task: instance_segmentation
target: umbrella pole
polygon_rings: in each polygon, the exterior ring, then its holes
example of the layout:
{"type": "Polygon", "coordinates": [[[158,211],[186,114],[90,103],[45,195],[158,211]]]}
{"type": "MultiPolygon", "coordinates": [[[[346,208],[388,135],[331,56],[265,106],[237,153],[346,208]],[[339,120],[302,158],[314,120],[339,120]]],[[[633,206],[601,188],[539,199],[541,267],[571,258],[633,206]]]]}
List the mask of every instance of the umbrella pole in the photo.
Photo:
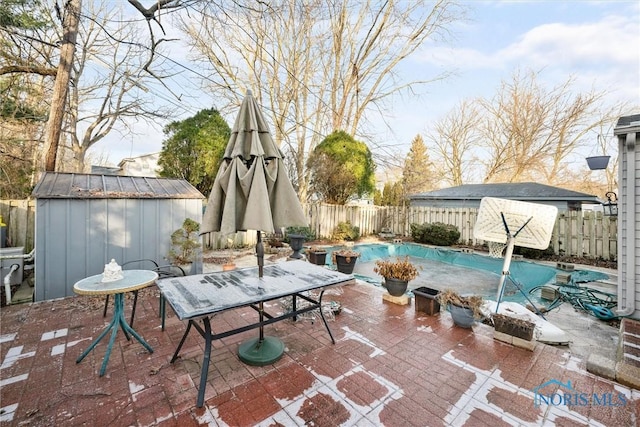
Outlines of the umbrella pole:
{"type": "MultiPolygon", "coordinates": [[[[257,230],[257,238],[256,251],[257,261],[259,273],[259,278],[263,278],[264,260],[264,248],[262,240],[262,234],[260,230],[257,230]]],[[[262,324],[264,319],[263,310],[263,302],[259,302],[259,319],[262,324]]],[[[261,325],[259,329],[259,342],[263,342],[264,338],[263,325],[261,325]]]]}
{"type": "Polygon", "coordinates": [[[262,278],[263,277],[264,261],[264,248],[262,240],[262,234],[260,230],[257,231],[257,236],[256,253],[259,273],[259,277],[262,278]]]}
{"type": "MultiPolygon", "coordinates": [[[[259,304],[259,319],[261,324],[259,327],[259,337],[247,340],[240,345],[238,349],[238,354],[241,361],[247,364],[255,366],[263,366],[274,363],[281,358],[284,353],[284,343],[276,337],[266,336],[265,338],[262,323],[264,320],[264,309],[262,300],[259,304]]],[[[259,277],[263,278],[264,256],[264,248],[261,236],[261,232],[257,231],[257,237],[256,254],[258,262],[259,272],[259,277]]]]}

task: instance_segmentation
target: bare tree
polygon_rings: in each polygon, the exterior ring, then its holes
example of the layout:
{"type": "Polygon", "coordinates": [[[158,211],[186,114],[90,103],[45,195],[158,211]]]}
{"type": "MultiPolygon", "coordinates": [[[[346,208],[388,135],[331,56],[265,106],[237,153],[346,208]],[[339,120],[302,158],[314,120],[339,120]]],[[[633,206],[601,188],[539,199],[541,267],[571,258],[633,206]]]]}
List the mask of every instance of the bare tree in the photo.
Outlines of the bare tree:
{"type": "MultiPolygon", "coordinates": [[[[46,169],[82,170],[87,150],[119,125],[121,130],[127,128],[130,121],[151,120],[166,116],[166,112],[152,106],[155,96],[167,89],[164,80],[168,73],[163,69],[164,57],[159,50],[160,43],[166,40],[153,34],[151,23],[156,23],[162,31],[160,13],[180,7],[187,2],[175,0],[154,1],[148,9],[135,0],[128,2],[142,12],[149,32],[148,40],[139,31],[135,21],[125,21],[118,14],[122,10],[106,3],[90,2],[83,8],[80,0],[72,0],[49,10],[44,6],[36,11],[52,23],[57,21],[46,14],[55,12],[63,27],[57,30],[53,25],[17,28],[4,22],[0,22],[0,32],[14,43],[2,43],[0,51],[0,76],[7,76],[0,83],[11,80],[33,81],[33,75],[56,76],[55,80],[41,80],[43,101],[38,104],[41,109],[45,104],[50,111],[46,136],[46,169]],[[59,153],[72,163],[65,162],[62,168],[55,164],[59,153]],[[72,152],[58,151],[58,144],[72,152]]],[[[15,10],[16,16],[25,16],[26,22],[35,22],[41,15],[29,13],[41,4],[25,2],[32,10],[15,10]]],[[[15,99],[25,99],[35,93],[30,87],[25,86],[22,94],[15,99]]],[[[38,158],[44,148],[33,143],[38,158]]]]}
{"type": "Polygon", "coordinates": [[[564,83],[549,90],[538,84],[538,73],[530,71],[524,76],[517,70],[510,82],[503,82],[499,91],[493,99],[482,101],[486,121],[482,130],[484,145],[486,149],[484,182],[517,182],[539,179],[552,184],[557,182],[568,156],[585,143],[585,137],[604,122],[607,118],[599,114],[598,109],[606,93],[593,91],[586,93],[574,93],[574,79],[569,77],[564,83]]]}
{"type": "Polygon", "coordinates": [[[363,135],[358,126],[370,112],[379,113],[389,106],[393,97],[420,90],[421,86],[444,76],[427,76],[417,81],[401,82],[396,73],[398,66],[428,40],[438,40],[447,35],[447,26],[461,16],[461,9],[450,0],[405,2],[389,0],[382,3],[349,1],[309,0],[281,0],[265,4],[237,0],[222,7],[213,3],[203,3],[196,20],[184,18],[183,26],[194,46],[205,58],[211,70],[211,78],[206,84],[215,95],[227,100],[230,106],[237,105],[245,90],[251,88],[259,102],[263,105],[275,127],[274,138],[283,149],[295,157],[298,193],[305,198],[308,178],[304,168],[306,155],[326,135],[341,128],[353,135],[363,135]]]}
{"type": "MultiPolygon", "coordinates": [[[[592,180],[594,174],[586,175],[583,149],[594,145],[596,135],[600,135],[597,144],[601,152],[615,153],[616,148],[606,136],[612,134],[611,127],[617,118],[630,108],[625,104],[606,105],[606,92],[589,91],[585,92],[576,91],[573,78],[569,78],[563,83],[549,90],[539,83],[539,74],[534,72],[523,74],[516,70],[510,82],[503,82],[493,99],[480,99],[476,101],[464,101],[436,124],[433,132],[428,136],[429,144],[435,148],[434,161],[443,167],[443,180],[451,185],[460,185],[468,181],[499,182],[537,181],[582,191],[592,191],[603,187],[602,183],[592,180]],[[580,164],[577,169],[572,164],[577,157],[580,164]]],[[[607,187],[614,188],[616,165],[605,172],[607,187]]]]}
{"type": "Polygon", "coordinates": [[[472,179],[471,174],[477,161],[474,150],[478,145],[480,139],[478,129],[481,122],[478,105],[475,101],[462,101],[442,119],[435,123],[434,129],[427,137],[433,153],[434,163],[437,167],[441,183],[451,186],[459,186],[472,179]]]}
{"type": "Polygon", "coordinates": [[[45,171],[55,171],[57,154],[67,98],[67,93],[70,80],[76,45],[81,7],[81,0],[70,0],[64,4],[62,23],[63,36],[60,51],[60,57],[53,89],[51,105],[46,135],[45,146],[45,171]]]}
{"type": "Polygon", "coordinates": [[[153,85],[160,76],[148,73],[144,67],[148,67],[148,46],[130,41],[142,38],[139,29],[132,25],[126,26],[109,24],[118,21],[118,9],[111,9],[107,4],[96,4],[96,9],[90,8],[83,29],[80,33],[79,50],[74,67],[74,83],[69,90],[69,105],[65,128],[68,135],[68,141],[66,147],[70,150],[72,162],[65,162],[64,168],[73,171],[83,171],[86,151],[115,129],[116,125],[127,130],[130,119],[135,121],[161,119],[168,117],[169,111],[167,107],[157,107],[154,102],[154,91],[159,92],[163,89],[153,85]]]}

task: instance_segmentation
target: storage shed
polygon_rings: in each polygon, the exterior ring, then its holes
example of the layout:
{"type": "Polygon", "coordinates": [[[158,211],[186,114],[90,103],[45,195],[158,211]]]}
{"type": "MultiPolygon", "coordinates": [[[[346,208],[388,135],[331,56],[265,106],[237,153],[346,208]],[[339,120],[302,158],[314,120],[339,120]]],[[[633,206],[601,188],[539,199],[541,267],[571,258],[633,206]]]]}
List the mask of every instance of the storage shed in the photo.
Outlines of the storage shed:
{"type": "Polygon", "coordinates": [[[47,172],[42,178],[33,191],[36,202],[35,229],[35,302],[74,295],[73,284],[82,278],[102,273],[105,264],[114,258],[119,265],[127,261],[141,259],[152,259],[161,264],[168,263],[166,257],[170,249],[172,232],[181,227],[184,220],[190,218],[200,223],[202,219],[202,205],[204,197],[198,190],[185,180],[142,177],[60,173],[47,172]]]}

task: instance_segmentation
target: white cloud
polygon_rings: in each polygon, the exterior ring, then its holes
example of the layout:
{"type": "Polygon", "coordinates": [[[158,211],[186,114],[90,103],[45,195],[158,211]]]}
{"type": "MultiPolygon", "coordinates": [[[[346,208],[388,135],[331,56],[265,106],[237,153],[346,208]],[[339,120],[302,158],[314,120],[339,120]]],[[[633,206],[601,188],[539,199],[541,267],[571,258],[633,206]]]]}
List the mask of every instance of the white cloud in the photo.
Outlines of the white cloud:
{"type": "MultiPolygon", "coordinates": [[[[608,91],[613,99],[623,100],[638,104],[640,89],[640,29],[638,8],[636,7],[626,16],[609,14],[588,22],[574,23],[552,22],[536,26],[524,32],[509,43],[492,49],[489,43],[484,43],[478,48],[463,47],[457,48],[431,46],[420,55],[419,62],[455,70],[462,79],[475,77],[479,71],[483,71],[484,85],[493,84],[508,78],[515,69],[542,71],[541,78],[552,86],[563,83],[570,77],[575,78],[575,89],[583,91],[608,91]],[[492,72],[496,73],[491,81],[487,80],[492,72]]],[[[485,27],[477,27],[479,37],[486,38],[485,27]]],[[[471,38],[469,42],[478,45],[477,38],[471,38]]]]}
{"type": "Polygon", "coordinates": [[[587,23],[576,25],[561,23],[551,23],[538,26],[525,33],[520,39],[499,52],[499,56],[514,60],[523,60],[542,66],[552,63],[571,67],[585,65],[591,65],[599,67],[609,64],[632,66],[638,66],[640,59],[640,32],[638,26],[637,17],[609,16],[598,22],[587,23]]]}

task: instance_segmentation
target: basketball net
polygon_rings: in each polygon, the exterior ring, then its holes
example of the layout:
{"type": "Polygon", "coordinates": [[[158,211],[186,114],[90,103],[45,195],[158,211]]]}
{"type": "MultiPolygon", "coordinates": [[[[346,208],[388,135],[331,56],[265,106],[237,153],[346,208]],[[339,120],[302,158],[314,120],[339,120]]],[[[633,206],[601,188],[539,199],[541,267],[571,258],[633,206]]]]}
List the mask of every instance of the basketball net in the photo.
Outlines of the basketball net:
{"type": "Polygon", "coordinates": [[[491,257],[496,258],[501,258],[503,257],[503,253],[506,246],[506,244],[505,243],[489,241],[488,243],[489,253],[491,257]]]}

